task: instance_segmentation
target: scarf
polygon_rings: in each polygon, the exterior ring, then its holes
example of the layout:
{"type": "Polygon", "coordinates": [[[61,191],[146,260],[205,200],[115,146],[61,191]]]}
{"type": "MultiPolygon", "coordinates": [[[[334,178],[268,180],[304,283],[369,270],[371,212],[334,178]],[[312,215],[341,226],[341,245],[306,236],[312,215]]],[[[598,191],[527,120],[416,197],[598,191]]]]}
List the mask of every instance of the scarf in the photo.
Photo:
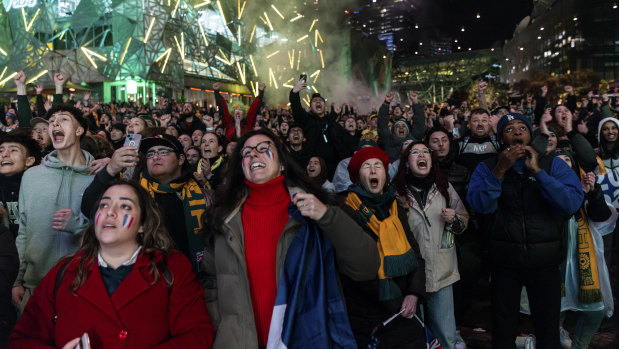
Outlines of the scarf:
{"type": "Polygon", "coordinates": [[[579,300],[583,303],[593,303],[602,301],[602,297],[600,287],[600,281],[598,272],[597,259],[595,253],[595,246],[587,218],[583,209],[581,207],[580,212],[577,218],[578,228],[577,232],[578,236],[578,247],[580,281],[579,300]]]}
{"type": "Polygon", "coordinates": [[[359,198],[357,194],[350,191],[346,199],[346,204],[352,208],[360,219],[377,237],[377,245],[381,262],[378,272],[379,284],[379,300],[384,301],[401,297],[401,290],[392,279],[394,277],[407,275],[418,267],[418,263],[415,254],[409,243],[401,222],[398,216],[397,201],[393,200],[388,217],[381,221],[372,212],[359,198]]]}
{"type": "Polygon", "coordinates": [[[302,216],[295,205],[290,204],[288,210],[290,217],[302,223],[288,248],[279,284],[270,326],[267,349],[302,348],[358,348],[340,295],[336,274],[334,251],[330,242],[319,229],[315,222],[302,216]]]}
{"type": "Polygon", "coordinates": [[[155,198],[155,194],[166,194],[180,192],[184,210],[186,231],[190,252],[190,260],[195,272],[197,273],[203,257],[203,246],[200,232],[202,227],[201,217],[206,208],[206,199],[198,183],[192,178],[188,179],[182,177],[168,184],[160,184],[148,178],[141,172],[139,184],[148,191],[151,197],[155,198]]]}

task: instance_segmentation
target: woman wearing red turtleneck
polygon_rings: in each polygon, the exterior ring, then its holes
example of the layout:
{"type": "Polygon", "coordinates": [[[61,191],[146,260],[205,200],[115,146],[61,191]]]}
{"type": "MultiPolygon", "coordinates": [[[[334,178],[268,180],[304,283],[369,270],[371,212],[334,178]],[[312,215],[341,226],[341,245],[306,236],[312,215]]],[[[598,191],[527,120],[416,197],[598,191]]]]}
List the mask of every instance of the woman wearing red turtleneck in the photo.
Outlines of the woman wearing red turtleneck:
{"type": "Polygon", "coordinates": [[[290,217],[289,212],[292,203],[297,207],[301,215],[315,221],[320,229],[334,247],[336,264],[339,271],[358,281],[374,279],[380,262],[374,241],[347,215],[336,206],[332,206],[333,200],[305,176],[302,169],[295,165],[273,133],[267,130],[257,130],[243,136],[231,157],[225,185],[216,193],[214,204],[207,214],[205,225],[206,241],[205,270],[216,282],[207,282],[213,297],[209,303],[209,310],[217,328],[214,348],[254,348],[267,345],[275,300],[288,248],[302,223],[290,217]]]}

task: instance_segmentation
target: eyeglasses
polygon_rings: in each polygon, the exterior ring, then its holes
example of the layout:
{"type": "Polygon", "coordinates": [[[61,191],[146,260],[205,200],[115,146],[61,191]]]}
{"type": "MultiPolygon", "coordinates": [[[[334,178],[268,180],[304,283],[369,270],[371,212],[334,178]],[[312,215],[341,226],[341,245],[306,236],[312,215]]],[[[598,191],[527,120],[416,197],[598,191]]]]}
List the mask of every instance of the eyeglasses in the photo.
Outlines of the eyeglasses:
{"type": "Polygon", "coordinates": [[[156,154],[160,156],[160,157],[164,157],[170,154],[170,153],[174,151],[171,149],[162,148],[164,149],[152,150],[148,151],[145,155],[147,159],[149,159],[154,158],[156,154]]]}
{"type": "Polygon", "coordinates": [[[414,149],[410,151],[409,156],[418,156],[421,154],[423,154],[425,156],[430,156],[431,152],[428,150],[422,150],[414,149]]]}
{"type": "Polygon", "coordinates": [[[264,141],[259,143],[252,147],[253,146],[246,146],[241,149],[241,154],[242,158],[245,158],[250,157],[251,153],[252,150],[256,150],[256,152],[260,153],[264,153],[269,150],[269,148],[272,143],[271,141],[264,141]]]}

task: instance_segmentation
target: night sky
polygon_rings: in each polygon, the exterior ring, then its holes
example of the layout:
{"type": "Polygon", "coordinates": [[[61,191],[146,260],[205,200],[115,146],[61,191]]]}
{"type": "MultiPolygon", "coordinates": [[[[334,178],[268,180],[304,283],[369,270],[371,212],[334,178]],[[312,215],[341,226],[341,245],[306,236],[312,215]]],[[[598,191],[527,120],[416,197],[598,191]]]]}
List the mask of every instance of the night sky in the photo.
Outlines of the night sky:
{"type": "MultiPolygon", "coordinates": [[[[421,27],[417,30],[413,29],[406,37],[416,41],[442,37],[458,39],[458,44],[454,45],[454,52],[458,45],[462,45],[462,50],[488,48],[498,41],[502,43],[507,39],[511,38],[516,25],[526,16],[530,14],[533,8],[533,0],[405,0],[397,6],[409,7],[412,5],[412,21],[421,27]],[[463,26],[465,31],[460,31],[463,26]],[[476,15],[480,15],[479,20],[476,15]]],[[[417,43],[410,42],[413,46],[405,45],[407,49],[414,50],[417,43]]]]}

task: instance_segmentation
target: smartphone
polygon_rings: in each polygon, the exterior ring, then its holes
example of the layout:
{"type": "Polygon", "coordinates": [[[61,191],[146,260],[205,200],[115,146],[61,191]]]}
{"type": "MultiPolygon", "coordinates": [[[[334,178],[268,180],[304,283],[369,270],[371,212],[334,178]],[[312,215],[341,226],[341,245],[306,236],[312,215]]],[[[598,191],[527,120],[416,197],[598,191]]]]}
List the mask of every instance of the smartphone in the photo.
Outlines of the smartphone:
{"type": "Polygon", "coordinates": [[[453,130],[452,131],[453,136],[455,136],[459,137],[459,128],[458,128],[454,126],[453,130]]]}
{"type": "Polygon", "coordinates": [[[307,76],[306,74],[302,74],[301,76],[300,74],[300,79],[307,83],[307,76]]]}
{"type": "Polygon", "coordinates": [[[91,348],[88,334],[86,331],[81,337],[80,341],[76,347],[76,349],[89,349],[91,348]]]}
{"type": "MultiPolygon", "coordinates": [[[[142,136],[141,134],[128,134],[126,137],[124,144],[124,146],[134,146],[139,148],[142,136]]],[[[136,152],[138,151],[137,149],[136,152]]]]}

